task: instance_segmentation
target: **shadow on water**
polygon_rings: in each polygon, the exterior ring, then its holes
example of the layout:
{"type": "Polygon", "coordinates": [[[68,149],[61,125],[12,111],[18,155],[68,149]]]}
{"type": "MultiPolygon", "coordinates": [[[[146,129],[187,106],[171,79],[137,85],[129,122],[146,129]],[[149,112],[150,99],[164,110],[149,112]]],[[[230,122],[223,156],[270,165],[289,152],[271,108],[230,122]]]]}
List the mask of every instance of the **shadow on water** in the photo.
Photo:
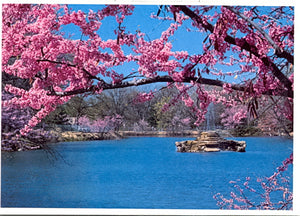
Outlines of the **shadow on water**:
{"type": "Polygon", "coordinates": [[[53,147],[54,144],[43,144],[42,147],[41,151],[44,151],[46,156],[48,159],[48,160],[52,162],[53,165],[56,162],[63,162],[65,164],[70,166],[71,164],[65,160],[65,159],[62,154],[53,147]]]}

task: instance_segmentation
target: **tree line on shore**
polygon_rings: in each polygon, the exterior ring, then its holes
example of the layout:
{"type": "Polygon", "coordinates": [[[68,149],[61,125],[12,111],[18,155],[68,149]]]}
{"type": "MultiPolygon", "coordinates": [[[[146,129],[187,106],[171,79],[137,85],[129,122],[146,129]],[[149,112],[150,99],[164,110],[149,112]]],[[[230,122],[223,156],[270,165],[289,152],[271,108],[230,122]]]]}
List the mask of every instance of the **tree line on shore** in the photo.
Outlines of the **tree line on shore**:
{"type": "MultiPolygon", "coordinates": [[[[217,104],[211,103],[206,114],[206,120],[197,127],[194,123],[198,117],[188,109],[182,101],[177,101],[175,106],[169,106],[173,99],[178,93],[177,88],[166,88],[156,85],[156,90],[149,90],[156,96],[146,101],[140,101],[137,99],[142,92],[135,88],[119,89],[115,89],[104,92],[100,95],[94,96],[79,95],[74,97],[66,103],[59,106],[36,126],[34,131],[41,131],[38,133],[32,133],[28,134],[29,139],[41,142],[41,140],[33,137],[49,137],[43,139],[48,143],[50,134],[45,132],[41,133],[42,130],[47,131],[55,130],[66,131],[77,131],[103,133],[105,132],[122,130],[133,131],[162,131],[179,132],[185,130],[203,130],[226,129],[234,136],[281,135],[288,134],[293,130],[292,123],[281,114],[275,111],[271,106],[267,107],[261,106],[255,110],[256,116],[250,115],[246,105],[241,106],[236,109],[244,109],[245,116],[236,116],[235,107],[227,107],[223,104],[217,104]]],[[[7,140],[16,137],[29,119],[36,113],[30,108],[24,109],[4,108],[2,111],[2,142],[3,148],[13,144],[7,140]]],[[[2,92],[2,100],[7,100],[11,98],[10,93],[2,92]]],[[[24,80],[16,79],[14,80],[15,85],[25,85],[24,80]]],[[[197,95],[192,88],[190,93],[195,100],[197,100],[197,95]]],[[[283,102],[279,96],[273,103],[279,104],[283,102]]],[[[216,91],[216,88],[208,87],[212,90],[216,91]]],[[[4,78],[3,83],[8,82],[4,78]]],[[[9,79],[10,83],[14,79],[9,79]]],[[[19,140],[15,138],[12,140],[19,140]]]]}
{"type": "MultiPolygon", "coordinates": [[[[261,106],[255,110],[257,116],[253,116],[248,112],[248,108],[245,104],[237,109],[244,109],[244,116],[240,116],[236,115],[235,108],[227,107],[222,104],[215,104],[211,103],[206,114],[206,120],[197,127],[194,123],[198,117],[188,109],[182,101],[177,102],[176,106],[169,106],[173,99],[178,93],[176,88],[161,88],[157,90],[153,91],[155,95],[152,99],[141,103],[136,98],[141,92],[136,89],[131,88],[127,89],[116,89],[105,92],[100,95],[88,97],[82,96],[76,96],[67,103],[61,106],[44,120],[42,124],[52,127],[60,126],[64,128],[69,128],[99,132],[103,132],[111,130],[147,131],[152,130],[174,131],[191,130],[203,130],[226,129],[230,130],[235,136],[264,135],[280,135],[289,134],[293,130],[291,122],[285,118],[282,114],[275,111],[271,106],[267,107],[261,106]],[[72,127],[63,127],[67,125],[74,125],[72,127]]],[[[276,104],[282,103],[281,99],[277,98],[274,102],[276,104]]],[[[196,94],[191,93],[192,97],[197,98],[196,94]]]]}

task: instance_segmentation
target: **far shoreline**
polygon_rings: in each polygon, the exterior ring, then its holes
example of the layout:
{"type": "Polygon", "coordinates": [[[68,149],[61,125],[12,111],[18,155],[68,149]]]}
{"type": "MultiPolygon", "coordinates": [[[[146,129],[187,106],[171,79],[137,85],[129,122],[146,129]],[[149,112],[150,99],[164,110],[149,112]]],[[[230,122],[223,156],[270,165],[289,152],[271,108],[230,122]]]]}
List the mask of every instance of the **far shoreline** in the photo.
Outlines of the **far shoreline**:
{"type": "MultiPolygon", "coordinates": [[[[50,145],[56,143],[65,142],[84,141],[88,141],[99,140],[97,141],[106,140],[115,140],[127,138],[132,137],[177,137],[196,138],[200,136],[203,131],[209,131],[207,130],[194,130],[172,131],[130,131],[126,130],[103,132],[91,132],[69,131],[57,131],[49,131],[53,136],[49,141],[43,140],[37,140],[37,142],[30,142],[26,143],[26,139],[24,144],[20,147],[6,147],[2,145],[1,150],[6,152],[35,150],[42,149],[47,145],[50,145]]],[[[257,134],[243,134],[243,136],[236,136],[232,135],[229,130],[216,129],[218,130],[209,130],[217,132],[220,136],[224,138],[245,137],[275,137],[275,136],[288,138],[293,139],[293,132],[287,135],[275,134],[267,134],[263,133],[257,134]]]]}

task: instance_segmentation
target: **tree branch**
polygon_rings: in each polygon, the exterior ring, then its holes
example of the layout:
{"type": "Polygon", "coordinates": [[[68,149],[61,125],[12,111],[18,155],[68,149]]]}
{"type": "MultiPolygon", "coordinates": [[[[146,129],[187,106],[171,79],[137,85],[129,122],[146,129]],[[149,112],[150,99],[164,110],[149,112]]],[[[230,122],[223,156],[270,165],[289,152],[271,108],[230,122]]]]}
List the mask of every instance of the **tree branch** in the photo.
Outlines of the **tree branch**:
{"type": "MultiPolygon", "coordinates": [[[[36,61],[39,62],[47,62],[55,64],[62,64],[66,65],[70,67],[76,67],[76,65],[68,63],[57,61],[50,60],[46,59],[40,59],[36,61]]],[[[98,77],[93,75],[88,71],[84,68],[81,69],[89,76],[89,78],[95,79],[101,82],[103,84],[101,85],[106,85],[107,83],[102,79],[98,77]]]]}
{"type": "Polygon", "coordinates": [[[279,47],[273,40],[265,31],[249,18],[234,8],[230,6],[223,6],[232,12],[239,16],[250,24],[262,34],[263,36],[275,50],[275,54],[279,57],[284,58],[290,63],[293,64],[294,59],[293,55],[292,55],[279,47]]]}
{"type": "MultiPolygon", "coordinates": [[[[140,86],[148,84],[163,82],[167,82],[171,83],[176,82],[170,76],[166,75],[164,76],[159,76],[151,78],[148,78],[137,80],[128,81],[115,84],[109,84],[107,83],[101,87],[94,85],[88,88],[84,88],[72,90],[71,91],[59,92],[52,92],[48,94],[50,95],[61,96],[61,97],[68,96],[85,93],[93,93],[98,90],[105,90],[114,89],[125,88],[135,86],[140,86]]],[[[197,83],[208,85],[222,87],[227,83],[219,80],[195,77],[188,77],[181,81],[189,84],[192,80],[193,81],[197,83]]],[[[249,91],[247,87],[247,86],[239,84],[231,84],[231,87],[233,90],[247,92],[249,91]]],[[[270,90],[263,93],[263,94],[268,95],[274,95],[287,96],[288,92],[286,91],[279,93],[270,90]]]]}
{"type": "MultiPolygon", "coordinates": [[[[243,49],[249,52],[257,57],[262,60],[263,63],[268,67],[270,67],[273,74],[287,89],[287,96],[291,98],[293,98],[293,94],[292,83],[279,69],[274,62],[273,62],[267,57],[262,57],[259,53],[257,47],[249,44],[246,40],[243,40],[243,45],[239,45],[236,43],[236,39],[228,35],[225,37],[225,41],[230,44],[238,46],[242,49],[243,49]]],[[[177,6],[180,10],[192,19],[198,24],[202,26],[206,30],[211,31],[209,32],[213,33],[214,29],[213,25],[207,22],[204,22],[194,11],[190,10],[187,6],[182,5],[178,6],[177,6]]]]}

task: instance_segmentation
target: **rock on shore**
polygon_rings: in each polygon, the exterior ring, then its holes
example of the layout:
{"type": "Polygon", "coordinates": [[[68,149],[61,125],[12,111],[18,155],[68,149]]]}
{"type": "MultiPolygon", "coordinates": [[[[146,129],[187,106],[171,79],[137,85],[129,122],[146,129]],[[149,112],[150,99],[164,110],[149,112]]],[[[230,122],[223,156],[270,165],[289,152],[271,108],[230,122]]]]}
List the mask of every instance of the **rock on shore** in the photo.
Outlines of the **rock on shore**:
{"type": "Polygon", "coordinates": [[[246,141],[241,141],[227,140],[221,137],[220,137],[218,133],[214,131],[208,131],[206,132],[202,132],[200,137],[197,137],[196,140],[189,140],[185,141],[177,142],[175,144],[177,148],[177,152],[217,152],[222,150],[223,151],[228,151],[245,152],[246,145],[246,141]]]}
{"type": "Polygon", "coordinates": [[[121,139],[122,137],[121,135],[116,132],[95,133],[81,132],[68,131],[66,132],[62,132],[60,136],[59,141],[79,141],[98,140],[104,140],[117,139],[121,139]]]}

